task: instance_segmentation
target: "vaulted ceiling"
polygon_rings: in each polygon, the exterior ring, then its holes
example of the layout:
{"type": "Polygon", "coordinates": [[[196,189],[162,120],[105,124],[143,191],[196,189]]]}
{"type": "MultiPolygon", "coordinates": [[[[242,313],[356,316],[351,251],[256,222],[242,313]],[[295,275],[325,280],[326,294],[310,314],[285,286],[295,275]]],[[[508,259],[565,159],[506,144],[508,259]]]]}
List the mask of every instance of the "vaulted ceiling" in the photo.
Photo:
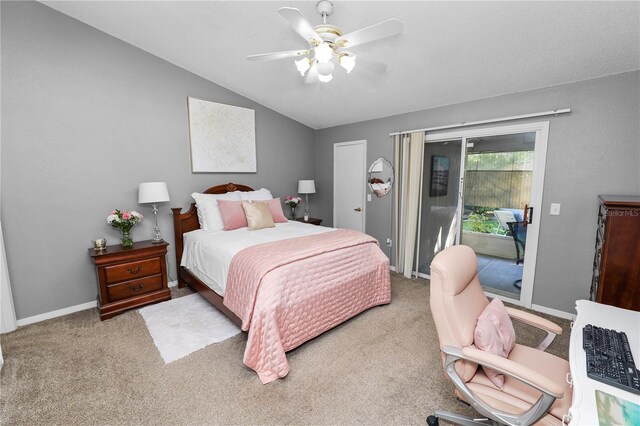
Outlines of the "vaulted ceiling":
{"type": "Polygon", "coordinates": [[[334,13],[326,20],[347,33],[390,18],[398,18],[405,26],[401,35],[353,48],[354,53],[384,62],[389,67],[383,75],[371,74],[357,68],[349,75],[338,67],[330,83],[305,84],[291,59],[269,62],[247,62],[246,55],[294,49],[304,49],[307,45],[275,11],[282,6],[297,7],[313,25],[321,23],[314,1],[217,1],[203,2],[181,1],[162,2],[146,1],[46,1],[42,3],[161,58],[249,98],[315,129],[323,128],[472,100],[552,86],[640,69],[640,2],[506,2],[336,1],[334,13]]]}

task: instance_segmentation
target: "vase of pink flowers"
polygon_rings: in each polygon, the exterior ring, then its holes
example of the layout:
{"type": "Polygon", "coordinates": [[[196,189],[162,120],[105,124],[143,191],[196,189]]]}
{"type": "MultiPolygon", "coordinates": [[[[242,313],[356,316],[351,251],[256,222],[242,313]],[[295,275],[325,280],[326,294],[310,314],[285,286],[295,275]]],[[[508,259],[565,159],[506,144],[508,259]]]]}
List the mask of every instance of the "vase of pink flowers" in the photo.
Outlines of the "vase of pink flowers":
{"type": "Polygon", "coordinates": [[[297,197],[287,196],[285,200],[285,204],[289,206],[290,210],[289,219],[291,220],[295,220],[296,218],[296,209],[299,204],[302,200],[300,197],[297,197]]]}
{"type": "Polygon", "coordinates": [[[120,230],[122,234],[121,243],[123,248],[129,248],[133,247],[133,240],[131,234],[131,228],[141,222],[143,216],[139,213],[135,211],[130,212],[125,210],[114,209],[106,220],[108,224],[120,230]]]}

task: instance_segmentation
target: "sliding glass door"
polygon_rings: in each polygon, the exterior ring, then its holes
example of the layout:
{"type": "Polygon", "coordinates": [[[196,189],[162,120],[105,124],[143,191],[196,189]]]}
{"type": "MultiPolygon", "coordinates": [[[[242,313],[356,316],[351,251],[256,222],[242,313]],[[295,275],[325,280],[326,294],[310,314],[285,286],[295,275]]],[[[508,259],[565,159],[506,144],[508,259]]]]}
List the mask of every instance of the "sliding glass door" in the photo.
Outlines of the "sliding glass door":
{"type": "Polygon", "coordinates": [[[452,245],[463,244],[472,248],[478,257],[478,277],[483,289],[489,294],[527,307],[531,306],[535,270],[548,132],[548,122],[540,122],[507,126],[427,134],[424,147],[423,166],[416,262],[418,275],[430,278],[430,265],[437,253],[452,245]]]}
{"type": "Polygon", "coordinates": [[[456,244],[460,227],[459,213],[462,139],[442,141],[425,144],[424,152],[420,217],[420,224],[418,244],[418,273],[430,275],[430,265],[435,255],[447,247],[456,244]]]}

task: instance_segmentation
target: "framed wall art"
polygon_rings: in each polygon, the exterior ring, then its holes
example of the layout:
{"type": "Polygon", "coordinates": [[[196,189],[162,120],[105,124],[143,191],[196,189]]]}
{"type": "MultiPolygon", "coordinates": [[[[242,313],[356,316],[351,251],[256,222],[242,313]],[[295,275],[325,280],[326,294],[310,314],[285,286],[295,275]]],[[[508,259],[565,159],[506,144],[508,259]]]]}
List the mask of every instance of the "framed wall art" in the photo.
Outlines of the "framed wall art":
{"type": "Polygon", "coordinates": [[[448,184],[450,160],[448,157],[434,155],[432,157],[430,191],[430,197],[447,196],[448,184]]]}
{"type": "Polygon", "coordinates": [[[191,164],[193,173],[257,173],[255,128],[255,110],[202,100],[189,97],[187,99],[189,125],[191,164]]]}

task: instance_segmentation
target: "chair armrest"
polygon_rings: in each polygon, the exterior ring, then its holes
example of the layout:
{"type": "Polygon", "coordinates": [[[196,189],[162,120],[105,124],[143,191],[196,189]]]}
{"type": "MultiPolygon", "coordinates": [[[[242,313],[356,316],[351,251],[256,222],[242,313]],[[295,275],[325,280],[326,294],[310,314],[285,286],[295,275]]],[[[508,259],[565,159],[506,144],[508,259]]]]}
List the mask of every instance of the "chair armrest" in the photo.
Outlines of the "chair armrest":
{"type": "Polygon", "coordinates": [[[547,377],[538,373],[527,367],[500,356],[471,347],[466,347],[461,350],[464,358],[486,367],[488,367],[510,376],[556,398],[562,398],[564,394],[563,388],[547,377]]]}
{"type": "Polygon", "coordinates": [[[536,315],[523,311],[509,307],[506,307],[507,312],[510,317],[514,319],[524,323],[557,335],[561,335],[563,332],[562,328],[556,324],[550,321],[536,315]]]}

